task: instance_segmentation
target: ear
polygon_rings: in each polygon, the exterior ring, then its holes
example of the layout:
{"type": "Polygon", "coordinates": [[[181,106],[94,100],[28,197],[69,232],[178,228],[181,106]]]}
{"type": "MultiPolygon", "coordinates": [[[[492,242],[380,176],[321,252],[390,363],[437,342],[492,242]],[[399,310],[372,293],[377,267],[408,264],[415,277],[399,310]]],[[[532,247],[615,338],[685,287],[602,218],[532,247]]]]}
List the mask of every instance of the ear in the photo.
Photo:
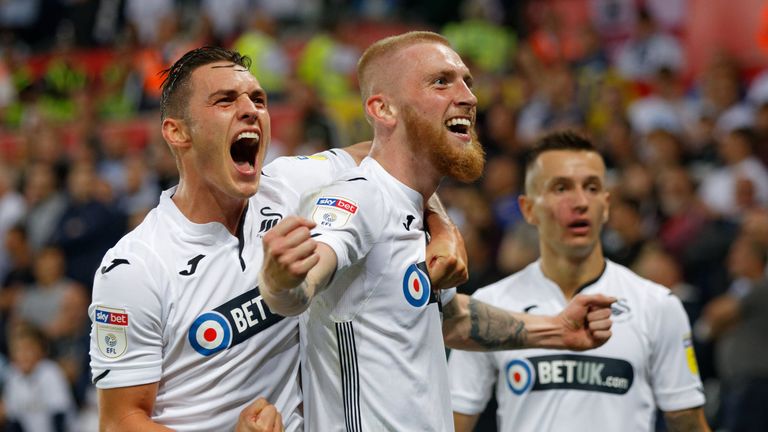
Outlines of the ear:
{"type": "Polygon", "coordinates": [[[163,137],[168,144],[177,150],[190,147],[191,143],[191,137],[183,120],[171,118],[166,118],[162,124],[162,133],[163,137]]]}
{"type": "Polygon", "coordinates": [[[524,194],[518,195],[518,203],[522,214],[524,218],[529,224],[534,225],[538,225],[538,220],[535,215],[533,211],[533,197],[524,194]]]}
{"type": "Polygon", "coordinates": [[[367,113],[374,122],[381,123],[393,127],[396,122],[396,108],[389,104],[385,97],[379,93],[371,96],[366,100],[365,107],[367,113]]]}

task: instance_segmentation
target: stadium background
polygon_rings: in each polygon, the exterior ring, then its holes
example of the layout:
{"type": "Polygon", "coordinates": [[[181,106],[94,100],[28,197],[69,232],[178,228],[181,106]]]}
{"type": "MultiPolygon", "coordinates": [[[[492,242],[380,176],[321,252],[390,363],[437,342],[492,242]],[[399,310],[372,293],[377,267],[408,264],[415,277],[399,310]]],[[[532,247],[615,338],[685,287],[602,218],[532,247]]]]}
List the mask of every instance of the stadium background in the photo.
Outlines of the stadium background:
{"type": "MultiPolygon", "coordinates": [[[[768,378],[719,362],[721,345],[708,317],[717,316],[723,295],[738,296],[745,280],[766,277],[749,273],[751,261],[764,269],[768,238],[768,8],[760,0],[427,0],[418,2],[377,0],[1,0],[0,7],[0,326],[0,387],[10,366],[9,349],[17,332],[28,324],[40,329],[48,339],[48,357],[60,366],[78,406],[71,411],[75,430],[95,430],[95,399],[87,364],[89,322],[86,311],[93,275],[104,252],[155,205],[160,191],[176,183],[176,167],[159,133],[159,72],[190,48],[205,44],[229,45],[254,58],[253,70],[269,94],[274,136],[268,158],[340,147],[371,137],[358,100],[354,69],[358,55],[372,40],[409,29],[429,29],[445,33],[472,68],[479,100],[478,130],[489,157],[484,177],[472,186],[446,182],[439,191],[465,238],[470,264],[470,281],[459,289],[468,292],[516,271],[537,257],[536,232],[522,221],[515,199],[521,188],[521,159],[534,138],[545,131],[569,127],[589,135],[607,159],[612,197],[611,219],[604,233],[606,256],[669,288],[682,299],[694,327],[699,366],[708,396],[707,415],[713,427],[719,425],[719,389],[733,380],[768,378]],[[752,247],[745,252],[730,248],[735,238],[748,235],[752,247]]],[[[754,358],[765,351],[745,349],[732,354],[754,358]]]]}

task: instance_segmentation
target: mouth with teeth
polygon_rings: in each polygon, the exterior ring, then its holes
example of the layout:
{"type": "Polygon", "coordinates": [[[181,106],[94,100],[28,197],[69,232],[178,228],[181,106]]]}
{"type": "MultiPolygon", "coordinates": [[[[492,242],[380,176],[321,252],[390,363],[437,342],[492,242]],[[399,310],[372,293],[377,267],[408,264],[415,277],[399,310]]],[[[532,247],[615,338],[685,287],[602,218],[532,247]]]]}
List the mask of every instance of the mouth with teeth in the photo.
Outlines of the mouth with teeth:
{"type": "Polygon", "coordinates": [[[259,133],[251,131],[247,131],[239,134],[232,143],[230,149],[230,154],[237,170],[242,174],[251,175],[256,172],[255,166],[259,148],[260,137],[259,133]]]}
{"type": "Polygon", "coordinates": [[[466,141],[471,139],[470,133],[471,123],[470,119],[457,117],[447,120],[445,123],[445,125],[451,133],[460,137],[461,139],[466,141]]]}

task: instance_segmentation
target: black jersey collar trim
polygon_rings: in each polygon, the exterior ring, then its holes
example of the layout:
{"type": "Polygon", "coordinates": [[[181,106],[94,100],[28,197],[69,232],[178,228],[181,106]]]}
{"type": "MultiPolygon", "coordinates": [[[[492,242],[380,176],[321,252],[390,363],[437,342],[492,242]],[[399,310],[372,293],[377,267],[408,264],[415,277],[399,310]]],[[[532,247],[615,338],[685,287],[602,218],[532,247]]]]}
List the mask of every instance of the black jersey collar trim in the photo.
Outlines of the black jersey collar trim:
{"type": "Polygon", "coordinates": [[[249,207],[248,202],[246,202],[246,205],[240,219],[237,230],[238,248],[238,255],[242,271],[245,271],[246,265],[242,255],[245,243],[244,238],[244,230],[245,220],[249,207]]]}
{"type": "Polygon", "coordinates": [[[583,290],[597,282],[604,275],[607,268],[607,260],[604,260],[603,265],[603,267],[600,273],[593,279],[583,284],[578,288],[576,290],[574,294],[575,295],[581,293],[583,290]]]}

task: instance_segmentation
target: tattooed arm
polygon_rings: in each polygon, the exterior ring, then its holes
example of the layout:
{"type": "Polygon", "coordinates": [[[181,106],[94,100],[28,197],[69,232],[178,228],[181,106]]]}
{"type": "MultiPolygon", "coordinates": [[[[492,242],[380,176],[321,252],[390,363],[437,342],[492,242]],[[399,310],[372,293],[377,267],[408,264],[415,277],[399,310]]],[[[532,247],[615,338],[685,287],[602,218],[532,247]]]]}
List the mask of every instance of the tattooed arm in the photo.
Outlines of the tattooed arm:
{"type": "Polygon", "coordinates": [[[586,350],[602,345],[611,336],[610,305],[615,299],[599,295],[580,295],[575,297],[561,313],[556,316],[533,315],[507,311],[482,302],[463,294],[457,294],[443,309],[444,315],[443,330],[445,343],[450,348],[474,351],[484,351],[526,348],[565,348],[575,350],[586,350]]]}
{"type": "Polygon", "coordinates": [[[710,430],[705,419],[703,408],[700,407],[675,411],[669,411],[664,413],[667,428],[669,432],[709,432],[710,430]]]}

